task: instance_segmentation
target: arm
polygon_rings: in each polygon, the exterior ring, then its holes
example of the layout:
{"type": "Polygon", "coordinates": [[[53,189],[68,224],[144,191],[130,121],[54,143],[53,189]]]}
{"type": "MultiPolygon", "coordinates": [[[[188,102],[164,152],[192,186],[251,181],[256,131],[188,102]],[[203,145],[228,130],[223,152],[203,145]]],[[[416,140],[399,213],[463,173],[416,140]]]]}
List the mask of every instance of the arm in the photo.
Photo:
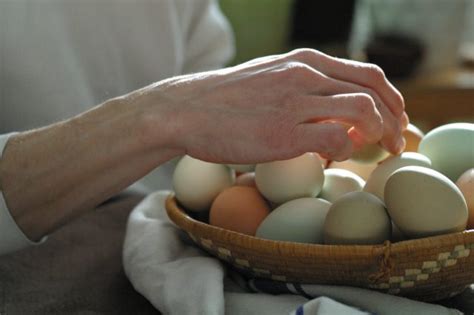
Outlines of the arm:
{"type": "Polygon", "coordinates": [[[263,58],[230,68],[178,77],[159,82],[119,98],[110,100],[79,116],[44,128],[19,134],[11,138],[0,161],[0,183],[7,204],[14,219],[30,239],[37,240],[121,190],[157,166],[178,155],[187,154],[206,161],[221,163],[252,163],[291,158],[306,152],[318,152],[329,159],[342,160],[351,156],[353,144],[380,142],[393,153],[401,152],[404,145],[401,133],[407,121],[402,98],[376,67],[330,57],[313,50],[298,50],[287,54],[263,58]],[[349,131],[340,125],[350,125],[349,131]]]}
{"type": "Polygon", "coordinates": [[[153,139],[154,144],[146,143],[144,121],[139,109],[117,99],[109,101],[77,117],[40,129],[18,134],[12,137],[6,145],[0,164],[0,183],[8,208],[19,226],[31,240],[37,240],[58,227],[117,193],[144,175],[158,165],[181,153],[177,150],[167,148],[167,128],[163,128],[153,139]]]}

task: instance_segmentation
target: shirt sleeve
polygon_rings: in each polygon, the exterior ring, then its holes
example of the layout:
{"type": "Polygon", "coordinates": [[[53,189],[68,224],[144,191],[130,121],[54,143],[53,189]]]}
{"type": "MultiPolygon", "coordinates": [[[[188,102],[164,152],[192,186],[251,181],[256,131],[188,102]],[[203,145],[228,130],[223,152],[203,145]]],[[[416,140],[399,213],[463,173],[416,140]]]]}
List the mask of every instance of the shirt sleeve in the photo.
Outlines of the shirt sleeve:
{"type": "MultiPolygon", "coordinates": [[[[27,238],[25,234],[21,230],[16,223],[10,213],[7,207],[2,191],[0,189],[0,255],[6,254],[14,251],[19,250],[28,246],[38,244],[44,241],[47,238],[43,238],[40,242],[33,242],[27,238]]],[[[3,153],[4,148],[10,137],[16,133],[10,133],[8,134],[0,135],[0,160],[3,153]]]]}
{"type": "Polygon", "coordinates": [[[235,52],[234,45],[234,39],[231,27],[227,20],[221,11],[218,4],[215,0],[198,0],[192,2],[193,8],[192,13],[185,18],[187,27],[184,46],[185,56],[183,73],[189,73],[210,70],[222,67],[232,58],[235,52]]]}

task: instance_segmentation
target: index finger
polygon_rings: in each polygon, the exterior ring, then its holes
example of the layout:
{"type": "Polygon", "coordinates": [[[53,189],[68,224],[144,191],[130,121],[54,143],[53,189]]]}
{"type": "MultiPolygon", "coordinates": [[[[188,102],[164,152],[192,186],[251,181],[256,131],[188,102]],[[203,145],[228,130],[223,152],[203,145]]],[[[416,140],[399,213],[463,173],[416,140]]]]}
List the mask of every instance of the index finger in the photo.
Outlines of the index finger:
{"type": "Polygon", "coordinates": [[[373,89],[380,97],[395,117],[400,117],[403,115],[405,106],[403,98],[401,94],[387,79],[382,69],[374,64],[365,63],[339,58],[335,58],[315,50],[309,49],[300,49],[291,52],[287,55],[307,64],[330,77],[343,81],[355,83],[359,85],[373,89]]]}

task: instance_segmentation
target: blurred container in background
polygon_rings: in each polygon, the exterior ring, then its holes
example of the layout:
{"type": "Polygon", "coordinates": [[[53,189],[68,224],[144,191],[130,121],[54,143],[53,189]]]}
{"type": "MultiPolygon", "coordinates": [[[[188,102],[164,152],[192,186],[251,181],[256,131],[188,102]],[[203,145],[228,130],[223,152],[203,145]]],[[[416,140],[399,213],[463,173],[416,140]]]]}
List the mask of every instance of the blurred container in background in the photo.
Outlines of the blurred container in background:
{"type": "MultiPolygon", "coordinates": [[[[356,5],[349,48],[351,58],[361,60],[366,60],[367,47],[374,44],[374,38],[393,36],[419,42],[423,49],[422,59],[418,69],[420,73],[429,74],[458,66],[459,61],[459,52],[462,44],[470,39],[474,30],[468,28],[473,25],[474,13],[474,0],[466,0],[447,1],[443,0],[400,0],[396,1],[382,0],[359,0],[356,5]]],[[[393,58],[398,58],[408,47],[391,45],[386,51],[387,54],[392,54],[393,58]]]]}

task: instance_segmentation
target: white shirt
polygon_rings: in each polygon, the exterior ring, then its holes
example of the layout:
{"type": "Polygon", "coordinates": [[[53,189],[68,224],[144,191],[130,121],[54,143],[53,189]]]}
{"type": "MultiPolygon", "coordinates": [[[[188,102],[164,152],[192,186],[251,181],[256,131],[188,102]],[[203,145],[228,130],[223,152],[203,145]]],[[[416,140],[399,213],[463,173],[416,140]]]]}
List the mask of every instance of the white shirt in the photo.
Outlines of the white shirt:
{"type": "MultiPolygon", "coordinates": [[[[118,96],[157,81],[180,74],[207,70],[224,65],[233,54],[233,41],[229,26],[214,0],[0,0],[0,135],[0,156],[7,138],[6,133],[40,127],[78,114],[112,97],[118,96]]],[[[18,228],[12,229],[14,222],[9,214],[0,191],[0,254],[29,244],[24,236],[14,239],[25,239],[14,246],[7,241],[6,233],[21,232],[18,228]]],[[[148,191],[170,187],[170,165],[159,168],[140,182],[148,191]]]]}

